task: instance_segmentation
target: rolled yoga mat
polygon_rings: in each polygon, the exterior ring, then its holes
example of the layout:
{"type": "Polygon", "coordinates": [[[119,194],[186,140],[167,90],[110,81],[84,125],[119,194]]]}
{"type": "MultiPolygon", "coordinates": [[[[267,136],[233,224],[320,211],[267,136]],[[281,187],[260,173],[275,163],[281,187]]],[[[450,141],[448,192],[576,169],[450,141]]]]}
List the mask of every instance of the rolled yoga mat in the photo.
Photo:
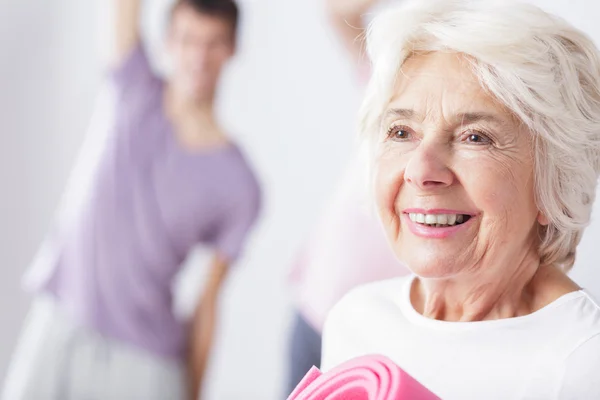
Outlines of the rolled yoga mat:
{"type": "Polygon", "coordinates": [[[439,398],[386,357],[377,355],[360,357],[341,364],[324,374],[315,367],[310,370],[288,398],[288,400],[441,400],[439,398]]]}

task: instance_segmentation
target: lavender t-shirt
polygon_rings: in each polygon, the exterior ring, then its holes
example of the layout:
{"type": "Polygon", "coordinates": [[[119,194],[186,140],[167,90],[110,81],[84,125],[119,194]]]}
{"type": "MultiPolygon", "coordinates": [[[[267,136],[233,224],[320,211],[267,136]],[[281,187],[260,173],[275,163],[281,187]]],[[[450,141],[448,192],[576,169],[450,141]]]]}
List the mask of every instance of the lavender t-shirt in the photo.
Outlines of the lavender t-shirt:
{"type": "Polygon", "coordinates": [[[92,133],[102,138],[88,148],[98,159],[69,190],[80,192],[60,216],[55,230],[45,245],[44,257],[39,258],[37,268],[49,270],[37,288],[50,293],[79,321],[107,336],[147,350],[164,357],[182,358],[187,337],[185,325],[174,316],[172,308],[172,281],[191,248],[198,243],[208,244],[232,262],[238,257],[246,237],[256,218],[260,207],[260,189],[254,174],[238,147],[232,144],[199,152],[190,152],[177,143],[172,126],[166,117],[162,107],[164,83],[153,74],[143,48],[138,46],[120,68],[111,74],[109,110],[97,121],[92,133]]]}

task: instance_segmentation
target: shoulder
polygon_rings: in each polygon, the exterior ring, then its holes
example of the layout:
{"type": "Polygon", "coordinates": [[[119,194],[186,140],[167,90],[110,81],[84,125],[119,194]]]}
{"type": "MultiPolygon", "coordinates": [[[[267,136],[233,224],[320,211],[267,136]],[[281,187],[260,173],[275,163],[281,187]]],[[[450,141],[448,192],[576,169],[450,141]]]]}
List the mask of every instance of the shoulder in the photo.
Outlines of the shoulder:
{"type": "Polygon", "coordinates": [[[366,321],[370,321],[374,322],[378,319],[383,318],[390,312],[397,313],[400,302],[404,292],[405,287],[411,276],[397,278],[374,282],[362,285],[350,291],[345,295],[341,299],[332,309],[329,313],[326,321],[324,330],[334,333],[340,329],[345,330],[355,324],[364,325],[366,321]]]}
{"type": "Polygon", "coordinates": [[[580,295],[572,301],[570,301],[564,311],[566,315],[563,317],[563,321],[569,325],[574,337],[573,350],[570,357],[574,354],[581,351],[581,349],[595,349],[596,353],[592,352],[597,360],[600,367],[600,303],[591,295],[584,291],[579,291],[580,295]]]}
{"type": "Polygon", "coordinates": [[[600,331],[594,335],[587,338],[579,343],[575,349],[568,357],[565,363],[559,398],[563,398],[600,399],[600,385],[598,382],[598,374],[600,370],[600,331]]]}
{"type": "Polygon", "coordinates": [[[346,360],[357,355],[365,343],[365,339],[386,325],[390,317],[398,317],[398,313],[400,300],[404,293],[404,289],[409,281],[410,277],[401,277],[362,285],[348,292],[333,308],[329,313],[324,326],[323,335],[323,365],[325,370],[346,360]]]}
{"type": "Polygon", "coordinates": [[[553,353],[561,358],[562,380],[560,384],[560,398],[600,398],[600,385],[598,385],[598,372],[600,368],[600,307],[598,301],[584,291],[570,294],[558,307],[555,307],[551,326],[546,327],[554,332],[553,353]]]}
{"type": "Polygon", "coordinates": [[[229,171],[232,179],[241,184],[240,189],[248,191],[260,191],[260,184],[257,175],[253,166],[245,151],[238,145],[231,142],[227,159],[229,163],[229,171]]]}
{"type": "Polygon", "coordinates": [[[350,291],[339,300],[329,313],[325,325],[325,332],[334,333],[339,330],[345,330],[355,324],[364,325],[366,321],[379,319],[386,311],[393,310],[394,314],[396,311],[405,286],[410,278],[408,277],[401,277],[365,284],[357,287],[350,291]]]}
{"type": "Polygon", "coordinates": [[[348,292],[336,305],[333,309],[331,313],[343,313],[348,309],[357,310],[368,309],[385,304],[396,303],[399,298],[402,294],[405,286],[411,278],[410,276],[404,276],[402,277],[378,281],[361,285],[348,292]]]}
{"type": "Polygon", "coordinates": [[[586,340],[590,337],[595,335],[600,334],[600,303],[590,294],[582,290],[571,294],[559,307],[555,307],[555,312],[559,314],[561,322],[567,325],[562,328],[576,335],[582,340],[586,340]]]}
{"type": "Polygon", "coordinates": [[[212,162],[212,168],[215,170],[213,176],[219,187],[221,192],[232,198],[237,197],[246,199],[260,196],[261,186],[256,172],[250,160],[243,149],[231,140],[230,143],[213,155],[212,162]]]}
{"type": "Polygon", "coordinates": [[[232,207],[236,209],[253,215],[257,214],[262,206],[263,198],[261,184],[255,171],[242,149],[233,142],[228,149],[219,157],[218,162],[213,166],[219,171],[215,176],[221,205],[226,208],[228,213],[232,207]]]}

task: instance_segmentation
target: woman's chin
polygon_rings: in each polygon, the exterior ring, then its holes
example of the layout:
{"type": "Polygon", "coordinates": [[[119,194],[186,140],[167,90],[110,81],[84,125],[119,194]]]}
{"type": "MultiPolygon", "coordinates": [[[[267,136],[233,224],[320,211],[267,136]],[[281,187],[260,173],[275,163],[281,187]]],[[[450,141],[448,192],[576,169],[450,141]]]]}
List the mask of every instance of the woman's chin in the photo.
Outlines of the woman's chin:
{"type": "Polygon", "coordinates": [[[455,263],[458,258],[451,254],[441,254],[437,255],[433,254],[420,255],[413,252],[410,256],[402,257],[402,259],[409,270],[421,278],[442,279],[453,275],[459,272],[460,266],[455,263]]]}

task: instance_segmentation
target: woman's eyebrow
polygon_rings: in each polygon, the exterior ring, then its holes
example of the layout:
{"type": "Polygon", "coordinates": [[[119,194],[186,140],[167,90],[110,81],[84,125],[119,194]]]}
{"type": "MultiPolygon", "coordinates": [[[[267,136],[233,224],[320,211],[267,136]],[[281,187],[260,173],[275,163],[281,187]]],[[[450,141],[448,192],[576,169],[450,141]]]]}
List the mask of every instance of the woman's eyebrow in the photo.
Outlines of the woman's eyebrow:
{"type": "Polygon", "coordinates": [[[417,114],[414,110],[410,109],[400,108],[391,108],[393,109],[388,109],[386,113],[385,112],[385,117],[386,119],[392,117],[408,119],[413,119],[416,115],[417,114]]]}
{"type": "MultiPolygon", "coordinates": [[[[505,126],[509,124],[508,121],[497,114],[484,111],[472,111],[468,112],[462,112],[455,115],[453,119],[462,125],[480,122],[486,122],[493,123],[499,126],[505,126]]],[[[410,120],[423,119],[423,115],[412,109],[404,108],[391,108],[385,112],[383,120],[387,120],[391,118],[400,118],[410,120]]]]}
{"type": "Polygon", "coordinates": [[[460,113],[456,115],[456,120],[463,124],[470,124],[480,122],[490,122],[495,124],[501,126],[507,125],[507,121],[503,118],[494,113],[482,112],[467,112],[465,113],[460,113]]]}

